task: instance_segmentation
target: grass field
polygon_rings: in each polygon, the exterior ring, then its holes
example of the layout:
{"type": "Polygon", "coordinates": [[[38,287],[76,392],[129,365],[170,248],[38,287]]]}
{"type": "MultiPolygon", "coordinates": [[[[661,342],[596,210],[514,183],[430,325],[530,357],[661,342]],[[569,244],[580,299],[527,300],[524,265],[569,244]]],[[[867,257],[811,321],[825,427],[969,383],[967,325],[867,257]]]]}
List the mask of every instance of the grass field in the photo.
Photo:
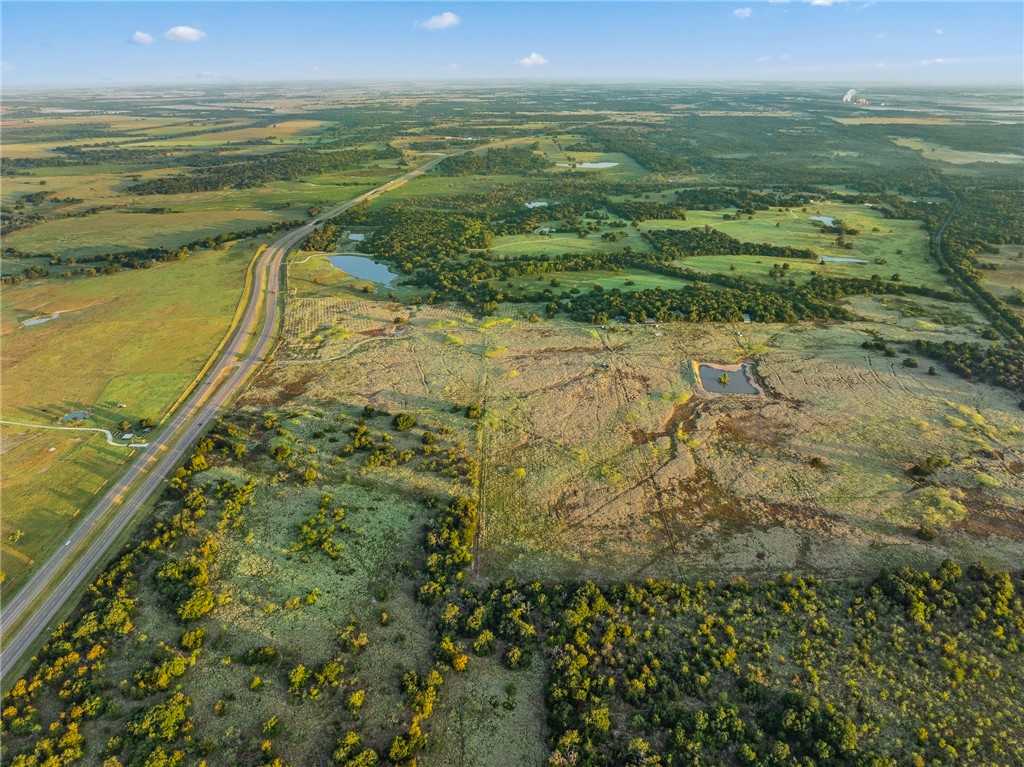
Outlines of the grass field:
{"type": "MultiPolygon", "coordinates": [[[[886,278],[897,272],[904,282],[938,288],[945,286],[945,279],[929,256],[927,235],[919,221],[885,219],[880,213],[864,207],[837,203],[807,205],[806,210],[781,210],[759,211],[750,219],[727,221],[721,217],[736,211],[688,211],[686,221],[664,220],[642,222],[641,229],[683,229],[707,225],[743,241],[809,249],[821,256],[862,259],[870,262],[866,264],[835,262],[823,264],[789,258],[791,268],[798,274],[814,270],[821,274],[867,278],[876,273],[886,278]],[[852,250],[836,246],[832,235],[822,233],[809,217],[818,215],[841,220],[860,233],[847,239],[853,242],[852,250]],[[874,264],[875,259],[884,259],[884,264],[874,264]]],[[[775,259],[764,257],[701,256],[684,259],[680,264],[722,272],[733,265],[747,273],[767,273],[775,259]],[[761,260],[762,264],[749,264],[753,260],[761,260]]]]}
{"type": "MultiPolygon", "coordinates": [[[[867,299],[857,310],[875,319],[844,325],[662,325],[658,328],[622,326],[605,331],[559,320],[528,323],[519,318],[522,306],[502,305],[498,317],[479,319],[446,307],[400,308],[388,303],[307,298],[290,306],[287,325],[298,341],[320,330],[326,341],[318,350],[298,342],[296,356],[337,362],[280,362],[250,394],[251,404],[354,402],[460,425],[451,409],[478,401],[488,410],[480,430],[464,438],[478,445],[484,507],[478,563],[480,579],[556,580],[679,577],[686,573],[757,574],[792,569],[834,575],[867,572],[887,562],[933,563],[952,555],[1006,565],[1024,554],[1024,529],[1012,510],[1024,503],[1024,479],[1007,468],[1024,457],[1024,436],[1014,395],[938,370],[934,376],[860,347],[869,330],[881,330],[889,338],[951,338],[950,328],[936,321],[943,312],[964,311],[968,320],[977,319],[970,309],[934,301],[920,317],[904,306],[867,299]],[[753,358],[768,398],[705,396],[694,390],[690,361],[733,362],[753,358]],[[906,475],[907,466],[933,452],[952,458],[929,490],[906,475]],[[940,528],[939,539],[925,544],[914,532],[926,522],[940,528]],[[409,331],[393,333],[394,316],[407,317],[409,331]],[[1005,460],[986,457],[997,444],[1005,460]]],[[[970,337],[969,325],[952,337],[970,337]]]]}
{"type": "Polygon", "coordinates": [[[26,252],[59,253],[66,257],[81,258],[151,247],[170,248],[206,237],[254,228],[279,221],[293,220],[304,216],[304,210],[294,208],[277,210],[272,212],[207,210],[165,214],[106,212],[83,218],[70,218],[41,224],[6,237],[8,244],[26,252]]]}
{"type": "Polygon", "coordinates": [[[893,138],[892,140],[896,145],[914,150],[920,153],[924,159],[954,164],[982,163],[1017,164],[1024,163],[1024,154],[998,153],[991,153],[976,151],[958,150],[938,144],[914,138],[893,138]]]}
{"type": "MultiPolygon", "coordinates": [[[[2,418],[52,426],[66,413],[82,409],[92,414],[85,425],[115,430],[118,422],[152,418],[158,421],[197,374],[225,334],[241,294],[245,270],[253,254],[253,243],[241,242],[227,250],[199,252],[183,262],[100,277],[19,285],[5,288],[0,325],[4,350],[2,418]],[[25,328],[24,320],[56,312],[61,316],[46,323],[25,328]]],[[[100,433],[29,430],[4,426],[3,482],[4,510],[2,526],[4,562],[9,587],[21,582],[31,560],[40,560],[55,543],[62,539],[102,486],[115,476],[130,450],[108,446],[100,433]],[[15,543],[9,538],[19,528],[26,534],[15,543]]]]}
{"type": "Polygon", "coordinates": [[[1000,246],[998,255],[989,253],[980,254],[980,260],[985,263],[995,265],[997,269],[983,269],[979,271],[982,284],[995,295],[1007,303],[1010,309],[1024,317],[1024,308],[1011,300],[1014,288],[1024,290],[1024,245],[1016,244],[1000,246]]]}

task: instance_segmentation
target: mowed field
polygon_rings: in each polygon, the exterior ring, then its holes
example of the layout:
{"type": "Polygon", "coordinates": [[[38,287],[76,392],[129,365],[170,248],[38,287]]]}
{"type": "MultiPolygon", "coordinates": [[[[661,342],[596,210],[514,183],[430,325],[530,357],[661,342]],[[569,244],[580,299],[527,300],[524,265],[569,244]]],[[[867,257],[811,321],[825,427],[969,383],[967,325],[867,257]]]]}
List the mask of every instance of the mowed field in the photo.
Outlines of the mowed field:
{"type": "MultiPolygon", "coordinates": [[[[53,426],[68,412],[83,410],[91,414],[84,426],[115,430],[121,421],[160,420],[198,373],[225,334],[242,293],[245,272],[256,244],[245,240],[226,250],[198,252],[184,261],[100,277],[45,281],[5,288],[0,324],[4,354],[2,419],[53,426]],[[48,322],[26,327],[23,321],[56,313],[61,316],[48,322]]],[[[17,585],[35,562],[60,541],[103,486],[115,476],[132,451],[108,445],[103,435],[95,432],[57,431],[3,425],[2,488],[3,493],[2,548],[8,588],[17,585]]]]}
{"type": "MultiPolygon", "coordinates": [[[[1007,567],[1024,556],[1024,525],[1016,511],[1024,502],[1024,435],[1015,398],[1006,391],[966,381],[942,369],[912,368],[860,346],[879,321],[834,325],[674,325],[598,328],[557,320],[532,323],[520,319],[522,308],[504,304],[498,317],[479,319],[450,307],[407,309],[390,303],[340,298],[299,300],[289,307],[286,332],[294,341],[249,396],[249,405],[300,407],[311,402],[365,404],[460,428],[481,460],[482,521],[476,572],[481,579],[621,579],[771,573],[792,569],[831,575],[867,572],[893,562],[931,564],[951,555],[1007,567]],[[704,394],[693,385],[692,361],[732,362],[754,359],[767,397],[704,394]],[[906,469],[932,453],[952,459],[927,486],[911,481],[906,469]],[[461,407],[480,402],[486,410],[478,428],[467,428],[461,407]],[[929,543],[915,536],[921,525],[935,526],[940,535],[929,543]],[[396,330],[395,316],[409,320],[396,330]]],[[[945,326],[908,318],[883,326],[888,338],[948,338],[945,326]]],[[[881,322],[901,315],[894,309],[867,298],[881,322]]]]}

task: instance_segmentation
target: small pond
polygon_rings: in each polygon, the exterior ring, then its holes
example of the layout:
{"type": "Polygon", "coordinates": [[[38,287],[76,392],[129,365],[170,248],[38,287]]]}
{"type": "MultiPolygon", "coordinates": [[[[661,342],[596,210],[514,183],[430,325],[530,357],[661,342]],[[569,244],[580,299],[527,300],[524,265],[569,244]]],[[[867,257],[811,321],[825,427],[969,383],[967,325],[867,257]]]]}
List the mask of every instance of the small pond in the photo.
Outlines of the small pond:
{"type": "Polygon", "coordinates": [[[742,363],[739,370],[734,369],[726,370],[737,366],[719,366],[701,363],[697,366],[701,384],[705,391],[713,393],[746,394],[759,394],[763,393],[753,384],[752,369],[752,363],[742,363]],[[728,382],[723,384],[720,380],[724,374],[728,376],[728,382]]]}
{"type": "Polygon", "coordinates": [[[527,208],[547,207],[548,203],[545,201],[535,201],[531,202],[524,203],[527,208]]]}
{"type": "Polygon", "coordinates": [[[823,223],[829,227],[834,227],[834,218],[826,216],[811,216],[810,220],[814,221],[818,221],[823,223]]]}
{"type": "Polygon", "coordinates": [[[375,262],[371,259],[359,256],[344,255],[328,256],[329,260],[334,267],[358,279],[363,279],[387,286],[391,286],[399,275],[391,272],[386,265],[375,262]]]}
{"type": "Polygon", "coordinates": [[[820,260],[824,263],[832,262],[843,263],[852,263],[865,264],[870,263],[864,259],[842,257],[822,256],[820,260]]]}
{"type": "Polygon", "coordinates": [[[348,240],[353,241],[365,241],[365,234],[359,233],[349,233],[348,236],[348,240]]]}
{"type": "Polygon", "coordinates": [[[57,314],[54,314],[50,316],[39,317],[28,320],[22,323],[25,327],[41,324],[57,318],[61,315],[57,314]]]}
{"type": "Polygon", "coordinates": [[[557,163],[558,166],[563,167],[569,167],[587,169],[605,169],[617,166],[620,163],[614,162],[583,162],[579,163],[557,163]]]}
{"type": "Polygon", "coordinates": [[[85,421],[89,415],[86,411],[74,411],[69,413],[61,419],[61,423],[69,423],[77,421],[85,421]]]}

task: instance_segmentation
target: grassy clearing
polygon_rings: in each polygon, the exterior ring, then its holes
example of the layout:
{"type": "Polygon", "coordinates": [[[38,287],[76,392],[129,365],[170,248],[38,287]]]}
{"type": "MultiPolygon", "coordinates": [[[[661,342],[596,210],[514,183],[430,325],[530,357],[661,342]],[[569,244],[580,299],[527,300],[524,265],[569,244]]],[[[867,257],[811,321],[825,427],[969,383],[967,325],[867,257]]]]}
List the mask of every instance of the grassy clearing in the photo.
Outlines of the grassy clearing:
{"type": "Polygon", "coordinates": [[[79,258],[103,255],[109,253],[151,247],[173,248],[184,243],[210,236],[248,229],[279,221],[291,220],[302,214],[297,210],[282,209],[273,212],[255,211],[195,211],[184,213],[157,214],[106,212],[83,218],[64,219],[45,223],[15,233],[6,238],[9,244],[26,252],[56,252],[67,257],[79,258]]]}
{"type": "Polygon", "coordinates": [[[345,717],[337,700],[309,701],[300,706],[288,695],[286,672],[298,662],[310,667],[336,657],[339,633],[348,625],[356,625],[369,636],[368,648],[349,663],[348,674],[357,674],[367,699],[360,719],[359,729],[370,737],[385,739],[395,712],[401,712],[400,681],[405,668],[422,666],[430,643],[421,609],[411,598],[412,586],[397,574],[397,563],[414,557],[424,508],[399,495],[355,485],[322,485],[309,489],[267,485],[258,494],[248,536],[222,535],[221,573],[233,597],[230,605],[218,614],[221,637],[214,652],[206,654],[198,673],[190,674],[185,688],[199,710],[210,711],[217,700],[232,701],[224,717],[202,717],[198,735],[231,746],[232,734],[277,715],[283,723],[275,748],[291,763],[303,763],[304,755],[333,749],[336,732],[335,717],[345,717]],[[291,552],[299,527],[316,509],[322,493],[330,493],[346,511],[345,520],[351,530],[339,536],[344,550],[338,560],[329,559],[319,551],[291,552]],[[282,668],[250,667],[238,661],[247,649],[273,645],[284,657],[282,668]],[[320,594],[314,605],[304,605],[304,596],[316,588],[320,594]],[[255,676],[264,681],[257,691],[250,688],[255,676]],[[298,608],[285,605],[296,596],[300,601],[298,608]],[[382,611],[388,614],[387,626],[379,624],[382,611]],[[320,709],[320,717],[311,717],[309,707],[320,709]],[[228,666],[220,661],[228,655],[236,660],[228,666]]]}
{"type": "Polygon", "coordinates": [[[418,761],[427,767],[501,767],[511,764],[520,767],[539,767],[546,764],[549,753],[546,742],[546,711],[544,705],[544,670],[540,658],[528,669],[510,670],[493,658],[474,658],[464,674],[450,674],[441,704],[432,723],[432,736],[436,742],[431,752],[423,755],[418,761]]]}
{"type": "MultiPolygon", "coordinates": [[[[100,277],[20,285],[6,288],[0,323],[3,336],[3,419],[51,425],[71,410],[86,410],[92,414],[85,425],[115,430],[121,420],[160,419],[200,370],[225,334],[241,293],[245,270],[252,256],[252,244],[246,241],[224,251],[199,252],[183,262],[100,277]],[[59,312],[56,320],[30,327],[21,325],[27,318],[59,312]]],[[[24,575],[30,560],[40,561],[55,543],[63,539],[79,513],[86,509],[100,487],[116,475],[129,450],[107,446],[100,434],[38,430],[12,441],[3,456],[4,515],[3,522],[5,568],[11,584],[24,575]],[[27,535],[14,546],[7,537],[18,529],[46,532],[27,535]]]]}
{"type": "MultiPolygon", "coordinates": [[[[602,241],[600,236],[604,229],[592,233],[583,239],[572,233],[553,233],[549,235],[533,234],[513,235],[496,238],[490,250],[501,256],[509,256],[582,252],[619,252],[627,245],[632,246],[636,252],[647,252],[651,248],[636,230],[613,230],[607,227],[607,231],[621,231],[627,234],[625,238],[617,242],[602,241]]],[[[556,222],[551,221],[546,224],[553,227],[556,222]]]]}
{"type": "Polygon", "coordinates": [[[1024,317],[1024,307],[1012,301],[1014,289],[1024,290],[1024,245],[1017,244],[999,246],[999,254],[984,253],[980,255],[980,259],[983,263],[994,265],[996,269],[983,269],[979,271],[982,283],[987,289],[1007,303],[1009,309],[1024,317]]]}
{"type": "MultiPolygon", "coordinates": [[[[691,283],[674,278],[636,270],[626,270],[620,273],[607,271],[569,272],[557,275],[554,279],[558,284],[559,289],[588,291],[595,285],[601,285],[605,290],[618,289],[624,291],[635,291],[659,288],[668,289],[677,289],[691,283]]],[[[524,292],[529,293],[550,287],[551,279],[547,277],[539,280],[534,276],[520,276],[509,279],[514,293],[524,292]]]]}
{"type": "MultiPolygon", "coordinates": [[[[725,214],[733,215],[735,211],[688,211],[686,221],[660,220],[642,222],[641,228],[648,230],[693,228],[708,225],[743,241],[810,249],[822,256],[868,260],[867,264],[843,263],[805,264],[796,259],[791,260],[791,267],[802,273],[813,269],[825,274],[865,277],[877,273],[887,278],[897,272],[905,282],[936,287],[945,286],[945,280],[928,256],[927,236],[919,221],[890,220],[873,210],[860,206],[830,203],[807,206],[806,210],[781,210],[759,211],[752,217],[734,221],[722,219],[725,214]],[[860,233],[852,237],[853,249],[834,246],[834,237],[821,232],[810,217],[818,215],[842,220],[860,233]],[[884,259],[884,264],[875,264],[874,259],[884,259]]],[[[715,269],[736,265],[738,270],[749,259],[741,257],[702,256],[684,260],[686,265],[715,269]]],[[[770,269],[773,259],[759,257],[765,272],[770,269]]],[[[747,270],[757,271],[748,265],[747,270]]]]}
{"type": "MultiPolygon", "coordinates": [[[[259,402],[351,402],[443,420],[479,446],[484,506],[477,573],[482,578],[553,579],[675,577],[688,573],[757,574],[790,569],[830,574],[864,572],[891,561],[933,563],[953,554],[1004,565],[1024,554],[1024,530],[1012,509],[1024,503],[1024,480],[1005,468],[1024,455],[1024,434],[1013,394],[964,380],[939,368],[934,376],[860,347],[869,330],[880,330],[889,338],[949,338],[951,328],[934,320],[968,308],[936,302],[889,308],[865,298],[875,320],[841,326],[675,325],[598,329],[560,321],[525,322],[519,305],[502,305],[496,318],[476,319],[457,309],[309,298],[289,308],[297,335],[325,339],[313,357],[342,360],[299,365],[283,361],[252,396],[259,402]],[[945,516],[938,539],[928,544],[914,536],[931,501],[905,472],[911,464],[934,452],[950,456],[952,467],[934,478],[943,489],[972,497],[966,517],[945,516]],[[694,391],[689,365],[692,359],[729,363],[754,358],[769,398],[703,397],[694,391]],[[461,413],[473,401],[487,409],[478,432],[461,413]],[[407,331],[394,333],[394,316],[408,318],[407,331]],[[992,448],[1014,456],[1005,463],[990,457],[992,448]],[[978,473],[989,475],[994,483],[978,483],[978,473]]],[[[309,358],[309,348],[299,345],[295,356],[309,358]]]]}
{"type": "Polygon", "coordinates": [[[992,153],[976,151],[958,150],[943,145],[914,138],[892,138],[892,142],[898,146],[914,150],[919,153],[923,159],[958,165],[976,163],[993,163],[1014,165],[1024,163],[1024,155],[1008,153],[992,153]]]}

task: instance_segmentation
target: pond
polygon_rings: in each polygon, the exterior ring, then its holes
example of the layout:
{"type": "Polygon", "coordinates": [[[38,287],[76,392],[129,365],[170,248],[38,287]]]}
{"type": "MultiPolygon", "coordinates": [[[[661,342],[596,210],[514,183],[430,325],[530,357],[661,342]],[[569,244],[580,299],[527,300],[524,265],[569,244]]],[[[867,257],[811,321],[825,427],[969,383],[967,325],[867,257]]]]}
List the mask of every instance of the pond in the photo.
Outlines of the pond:
{"type": "Polygon", "coordinates": [[[753,363],[745,362],[738,365],[719,365],[700,363],[698,367],[698,372],[702,388],[706,391],[712,393],[745,394],[762,394],[761,389],[754,383],[753,374],[753,363]],[[723,383],[722,377],[727,375],[727,381],[723,383]]]}
{"type": "Polygon", "coordinates": [[[375,262],[371,259],[359,256],[344,255],[328,256],[329,260],[334,267],[358,279],[363,279],[387,286],[391,286],[400,275],[391,272],[386,265],[375,262]]]}
{"type": "Polygon", "coordinates": [[[348,236],[348,240],[353,241],[365,241],[365,234],[359,233],[349,233],[348,236]]]}
{"type": "Polygon", "coordinates": [[[524,204],[528,208],[547,207],[549,202],[543,201],[535,201],[533,202],[528,202],[524,204]]]}
{"type": "Polygon", "coordinates": [[[821,262],[826,263],[831,262],[844,263],[854,263],[865,264],[870,263],[864,259],[842,257],[822,256],[821,258],[821,262]]]}
{"type": "Polygon", "coordinates": [[[25,327],[41,324],[57,318],[61,315],[57,314],[53,314],[53,315],[42,317],[37,317],[26,321],[21,324],[25,327]]]}
{"type": "Polygon", "coordinates": [[[86,411],[74,411],[69,413],[61,419],[61,423],[69,423],[79,421],[85,421],[89,415],[86,411]]]}
{"type": "Polygon", "coordinates": [[[810,220],[814,221],[818,221],[823,223],[829,227],[834,227],[834,218],[826,216],[811,216],[810,220]]]}
{"type": "Polygon", "coordinates": [[[579,163],[557,163],[558,166],[563,167],[569,167],[587,169],[605,169],[617,166],[620,163],[614,162],[583,162],[579,163]]]}

